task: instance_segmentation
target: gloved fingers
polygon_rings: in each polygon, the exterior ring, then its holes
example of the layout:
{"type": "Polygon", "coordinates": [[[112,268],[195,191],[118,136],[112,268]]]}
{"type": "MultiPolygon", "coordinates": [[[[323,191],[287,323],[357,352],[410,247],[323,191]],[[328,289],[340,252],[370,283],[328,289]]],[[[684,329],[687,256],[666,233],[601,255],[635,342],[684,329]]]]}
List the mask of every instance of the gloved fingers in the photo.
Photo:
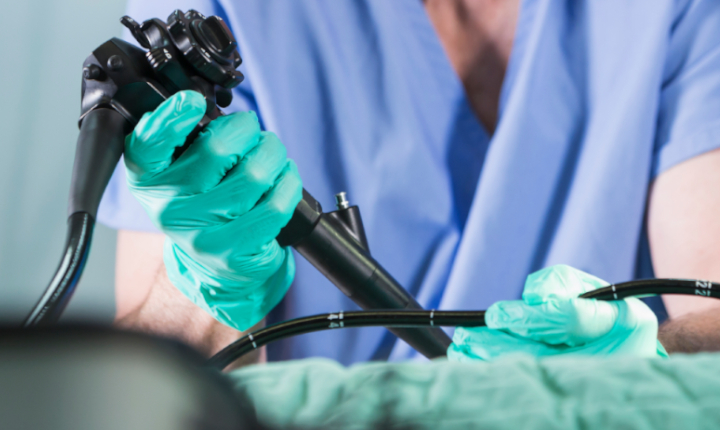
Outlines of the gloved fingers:
{"type": "MultiPolygon", "coordinates": [[[[159,211],[151,211],[158,214],[158,223],[166,230],[173,228],[190,228],[209,227],[226,223],[241,216],[254,208],[262,196],[272,188],[287,165],[286,148],[273,133],[261,132],[259,136],[259,141],[224,177],[217,186],[203,193],[191,195],[177,195],[174,187],[172,192],[159,185],[154,190],[146,189],[143,193],[155,202],[163,201],[163,208],[159,211]]],[[[172,171],[177,167],[174,163],[166,172],[172,171]]]]}
{"type": "Polygon", "coordinates": [[[568,349],[564,346],[552,346],[539,342],[515,336],[514,334],[485,327],[474,327],[470,328],[458,327],[455,331],[452,343],[447,350],[448,360],[453,361],[473,361],[478,360],[489,361],[512,354],[526,354],[537,357],[559,354],[568,349]]]}
{"type": "Polygon", "coordinates": [[[187,137],[204,115],[206,108],[206,101],[200,93],[193,91],[181,91],[170,97],[153,111],[144,115],[130,135],[125,140],[125,162],[130,182],[136,184],[144,182],[158,173],[164,171],[172,162],[172,156],[176,148],[183,145],[187,137]]]}
{"type": "MultiPolygon", "coordinates": [[[[202,194],[173,196],[165,199],[163,210],[159,212],[159,223],[166,228],[177,227],[205,227],[227,223],[249,212],[258,202],[275,184],[286,168],[287,162],[285,147],[274,134],[262,132],[260,136],[259,142],[222,180],[217,186],[202,194]]],[[[160,188],[154,194],[154,198],[159,198],[160,188]]],[[[169,170],[176,167],[173,165],[169,170]]]]}
{"type": "Polygon", "coordinates": [[[165,243],[164,256],[165,264],[169,279],[185,296],[224,324],[239,330],[246,330],[264,318],[271,309],[277,305],[287,291],[294,277],[295,267],[292,254],[288,249],[280,248],[275,241],[273,246],[268,246],[261,255],[251,257],[241,261],[233,267],[216,268],[210,272],[170,240],[165,243]]]}
{"type": "Polygon", "coordinates": [[[657,338],[658,326],[658,322],[657,317],[653,311],[641,300],[636,298],[627,298],[620,301],[614,302],[618,308],[618,316],[615,331],[619,330],[631,333],[641,333],[642,336],[646,336],[654,339],[657,338]]]}
{"type": "Polygon", "coordinates": [[[236,218],[246,213],[256,206],[262,197],[275,186],[286,169],[288,165],[286,148],[274,133],[262,132],[258,143],[222,181],[216,188],[206,194],[217,193],[227,197],[233,204],[228,211],[228,219],[236,218]]]}
{"type": "Polygon", "coordinates": [[[569,299],[577,297],[583,293],[597,289],[609,285],[609,284],[601,279],[566,265],[555,265],[530,274],[526,280],[522,297],[525,302],[529,304],[537,304],[542,303],[553,298],[564,299],[569,299]]]}
{"type": "Polygon", "coordinates": [[[499,330],[506,330],[524,338],[536,340],[543,337],[561,336],[567,323],[567,316],[552,309],[557,303],[529,305],[521,301],[504,301],[496,302],[487,309],[485,316],[485,322],[488,328],[499,330]]]}
{"type": "MultiPolygon", "coordinates": [[[[241,285],[243,289],[248,290],[255,284],[254,280],[266,279],[278,270],[287,253],[287,249],[280,247],[277,241],[271,239],[266,243],[258,248],[256,253],[239,255],[238,249],[241,245],[233,241],[226,240],[224,244],[225,251],[221,253],[209,251],[207,247],[201,249],[189,247],[184,250],[182,245],[187,245],[187,235],[177,242],[177,248],[181,250],[177,255],[185,255],[188,262],[186,266],[190,267],[192,261],[201,261],[202,264],[194,263],[193,272],[204,274],[207,279],[215,277],[222,280],[222,284],[216,285],[216,292],[225,291],[230,293],[230,297],[248,299],[252,297],[240,295],[237,287],[233,289],[233,285],[241,285]],[[204,266],[213,268],[212,273],[204,273],[204,266]]],[[[200,240],[207,240],[206,236],[200,240]]],[[[220,300],[219,296],[214,299],[220,300]]]]}
{"type": "Polygon", "coordinates": [[[619,312],[618,308],[619,304],[615,302],[610,302],[591,299],[582,299],[576,298],[569,301],[567,307],[573,311],[568,314],[574,319],[569,323],[568,338],[564,343],[571,345],[575,345],[586,344],[604,336],[612,330],[616,325],[618,321],[619,312]]]}
{"type": "Polygon", "coordinates": [[[650,308],[637,298],[629,298],[611,303],[617,307],[618,316],[615,325],[606,333],[572,350],[574,353],[590,355],[629,355],[641,357],[662,357],[662,349],[658,348],[657,333],[657,318],[650,308]]]}
{"type": "Polygon", "coordinates": [[[264,292],[258,290],[263,282],[277,272],[287,258],[287,250],[281,247],[275,242],[270,242],[258,254],[234,261],[232,265],[228,264],[228,259],[216,254],[200,253],[195,249],[185,250],[171,239],[166,240],[164,252],[168,273],[170,265],[176,265],[175,272],[183,272],[182,278],[193,280],[188,284],[195,285],[189,290],[187,295],[193,291],[199,294],[211,296],[213,302],[222,303],[226,301],[241,300],[255,301],[256,298],[261,297],[264,292]],[[207,267],[213,267],[212,271],[208,272],[207,267]]]}
{"type": "Polygon", "coordinates": [[[288,160],[276,183],[257,203],[252,209],[231,221],[214,228],[203,229],[192,238],[192,248],[201,252],[218,255],[225,254],[230,261],[262,252],[264,246],[273,241],[283,227],[289,222],[295,208],[302,198],[302,183],[295,164],[292,160],[288,160]],[[227,256],[228,251],[236,256],[227,256]]]}
{"type": "Polygon", "coordinates": [[[225,116],[221,116],[210,122],[183,154],[164,171],[147,182],[145,186],[173,187],[176,195],[189,195],[205,193],[217,186],[238,163],[243,163],[242,159],[257,146],[260,141],[261,131],[257,117],[254,112],[240,112],[225,116]]]}
{"type": "Polygon", "coordinates": [[[522,352],[537,356],[564,354],[585,355],[629,355],[645,357],[654,357],[666,355],[657,341],[657,320],[653,312],[642,301],[632,298],[611,302],[578,298],[578,294],[606,285],[603,280],[565,266],[555,266],[535,273],[527,278],[524,300],[498,302],[489,307],[485,315],[486,328],[458,328],[448,353],[449,358],[457,360],[490,359],[513,353],[522,352]]]}
{"type": "Polygon", "coordinates": [[[600,337],[609,332],[616,323],[618,315],[617,304],[589,299],[551,299],[546,302],[534,305],[530,305],[521,301],[504,301],[493,304],[486,312],[485,319],[487,326],[494,329],[504,329],[521,337],[553,345],[564,345],[575,346],[584,344],[600,337]]]}
{"type": "Polygon", "coordinates": [[[268,242],[274,240],[293,215],[295,208],[302,198],[302,183],[296,165],[292,160],[288,160],[286,165],[273,188],[259,200],[258,204],[250,211],[236,220],[228,224],[228,232],[233,234],[241,245],[237,250],[240,254],[248,252],[254,253],[268,242]]]}

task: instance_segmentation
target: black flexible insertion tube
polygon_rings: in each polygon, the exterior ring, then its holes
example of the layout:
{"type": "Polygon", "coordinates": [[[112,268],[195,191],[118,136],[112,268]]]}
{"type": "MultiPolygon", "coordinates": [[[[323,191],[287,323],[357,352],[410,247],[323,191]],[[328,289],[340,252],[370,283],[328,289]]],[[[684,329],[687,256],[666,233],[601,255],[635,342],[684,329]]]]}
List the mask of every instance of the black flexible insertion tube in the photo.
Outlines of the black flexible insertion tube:
{"type": "Polygon", "coordinates": [[[221,370],[241,356],[274,341],[302,334],[331,329],[342,328],[377,326],[397,328],[433,327],[446,326],[484,326],[484,311],[384,310],[358,311],[322,314],[290,320],[272,325],[247,335],[223,349],[209,360],[208,365],[221,370]]]}
{"type": "MultiPolygon", "coordinates": [[[[219,352],[208,361],[207,365],[221,370],[242,356],[271,342],[302,334],[331,329],[355,327],[381,326],[388,327],[408,327],[449,326],[476,327],[485,325],[485,311],[453,311],[385,310],[375,311],[343,312],[317,315],[285,321],[256,331],[236,341],[219,352]]],[[[720,284],[708,281],[676,279],[649,279],[620,283],[585,293],[579,298],[595,299],[607,301],[618,300],[635,296],[668,294],[695,295],[720,299],[720,284]]]]}
{"type": "Polygon", "coordinates": [[[580,298],[593,298],[601,300],[618,300],[628,297],[648,295],[676,294],[685,295],[695,295],[709,297],[720,298],[720,284],[708,281],[680,279],[646,279],[626,282],[612,285],[588,292],[580,296],[580,298]]]}

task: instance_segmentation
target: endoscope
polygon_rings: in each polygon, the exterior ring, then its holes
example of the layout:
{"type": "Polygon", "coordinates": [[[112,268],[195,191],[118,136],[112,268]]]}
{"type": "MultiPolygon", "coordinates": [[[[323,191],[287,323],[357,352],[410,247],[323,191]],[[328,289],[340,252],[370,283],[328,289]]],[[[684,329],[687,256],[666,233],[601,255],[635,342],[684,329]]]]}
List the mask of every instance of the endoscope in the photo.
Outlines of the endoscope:
{"type": "MultiPolygon", "coordinates": [[[[243,75],[235,69],[242,63],[235,39],[225,22],[218,16],[206,17],[193,9],[185,13],[176,9],[165,22],[159,19],[146,20],[141,25],[126,15],[121,21],[144,50],[115,37],[99,46],[83,63],[80,129],[73,171],[69,205],[68,234],[63,258],[51,282],[25,322],[25,327],[56,322],[73,294],[88,256],[96,213],[105,188],[123,152],[124,140],[145,113],[152,111],[173,94],[182,90],[193,90],[203,94],[208,104],[205,115],[175,155],[179,156],[209,122],[223,114],[219,109],[229,105],[232,99],[231,89],[242,83],[243,75]]],[[[350,298],[363,309],[423,309],[416,301],[370,254],[358,207],[341,202],[337,211],[324,213],[320,204],[304,189],[303,196],[290,221],[277,238],[280,246],[292,246],[350,298]]],[[[443,356],[451,340],[440,328],[429,327],[420,329],[394,328],[392,332],[427,357],[443,356]]]]}
{"type": "MultiPolygon", "coordinates": [[[[193,90],[202,94],[208,103],[205,115],[175,155],[179,156],[209,122],[223,114],[220,109],[229,106],[232,100],[232,89],[241,83],[243,76],[237,69],[242,62],[235,39],[225,22],[218,16],[206,17],[194,10],[185,13],[176,9],[165,22],[159,19],[149,19],[140,24],[126,16],[120,19],[143,49],[117,38],[110,39],[93,51],[83,64],[80,128],[71,182],[67,238],[60,263],[49,285],[24,322],[25,327],[54,324],[58,320],[73,295],[88,257],[97,210],[104,191],[123,152],[125,136],[131,132],[144,113],[152,111],[173,94],[182,90],[193,90]]],[[[227,347],[209,361],[209,365],[222,369],[243,354],[275,340],[320,330],[368,326],[384,326],[428,358],[443,356],[451,341],[440,326],[484,326],[484,311],[427,311],[371,256],[358,207],[349,205],[343,193],[337,195],[338,209],[326,214],[312,195],[303,189],[303,196],[290,221],[277,238],[280,245],[293,247],[345,294],[365,311],[332,313],[301,318],[272,325],[245,336],[227,347]]],[[[664,294],[687,294],[720,298],[720,284],[696,280],[650,279],[613,285],[584,294],[582,298],[617,300],[630,296],[664,294]]]]}

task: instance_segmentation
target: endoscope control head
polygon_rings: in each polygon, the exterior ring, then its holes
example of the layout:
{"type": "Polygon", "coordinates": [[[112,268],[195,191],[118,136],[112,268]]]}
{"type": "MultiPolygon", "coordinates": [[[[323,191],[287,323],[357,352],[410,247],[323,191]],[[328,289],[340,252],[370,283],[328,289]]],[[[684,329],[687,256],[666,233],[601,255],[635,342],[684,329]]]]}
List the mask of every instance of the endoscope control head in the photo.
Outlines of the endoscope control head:
{"type": "Polygon", "coordinates": [[[114,38],[99,46],[85,62],[83,69],[82,104],[80,124],[89,111],[100,108],[109,108],[119,112],[133,127],[145,113],[152,111],[163,101],[178,91],[192,90],[203,94],[208,104],[205,119],[199,124],[201,128],[221,114],[218,108],[228,107],[232,100],[232,89],[241,83],[244,77],[236,68],[242,63],[236,41],[227,25],[219,16],[206,17],[193,9],[185,13],[176,9],[165,22],[157,18],[147,20],[140,24],[128,16],[122,18],[121,23],[128,28],[143,50],[123,40],[114,38]]]}
{"type": "Polygon", "coordinates": [[[226,89],[232,89],[243,81],[243,75],[235,69],[243,62],[237,50],[237,43],[227,24],[218,16],[206,17],[193,9],[185,13],[177,9],[168,17],[167,24],[157,19],[151,19],[139,24],[127,15],[120,22],[127,27],[139,44],[149,50],[146,54],[148,61],[155,72],[163,76],[179,87],[182,83],[174,82],[178,77],[171,66],[175,61],[182,65],[189,64],[195,72],[212,83],[226,89]]]}

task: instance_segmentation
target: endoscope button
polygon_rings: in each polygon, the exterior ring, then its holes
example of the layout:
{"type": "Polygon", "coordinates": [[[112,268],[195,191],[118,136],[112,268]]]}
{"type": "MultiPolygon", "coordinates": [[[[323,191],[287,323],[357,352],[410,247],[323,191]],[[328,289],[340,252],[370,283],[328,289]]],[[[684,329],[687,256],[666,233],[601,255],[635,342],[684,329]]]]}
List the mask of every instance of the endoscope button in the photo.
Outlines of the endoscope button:
{"type": "Polygon", "coordinates": [[[113,55],[108,58],[107,63],[107,67],[113,71],[117,71],[121,70],[124,66],[124,64],[122,58],[118,55],[113,55]]]}
{"type": "Polygon", "coordinates": [[[84,68],[83,69],[83,77],[87,80],[96,80],[101,81],[105,79],[105,74],[102,69],[102,68],[95,64],[91,64],[84,68]]]}
{"type": "Polygon", "coordinates": [[[230,90],[223,88],[218,88],[216,92],[216,103],[219,107],[223,108],[227,107],[231,104],[233,96],[232,92],[230,90]]]}

